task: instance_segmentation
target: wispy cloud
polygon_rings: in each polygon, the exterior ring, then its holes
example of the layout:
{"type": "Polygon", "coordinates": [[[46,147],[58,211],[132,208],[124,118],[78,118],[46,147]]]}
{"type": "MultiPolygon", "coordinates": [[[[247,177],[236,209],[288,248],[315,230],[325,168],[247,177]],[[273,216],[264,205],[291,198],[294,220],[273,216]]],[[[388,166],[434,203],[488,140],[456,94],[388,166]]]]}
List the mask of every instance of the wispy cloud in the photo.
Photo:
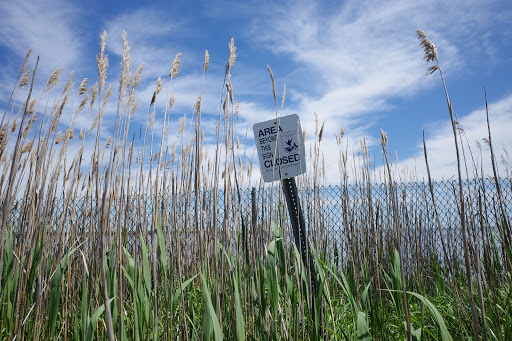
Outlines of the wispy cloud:
{"type": "Polygon", "coordinates": [[[80,55],[80,50],[83,46],[80,36],[75,33],[74,20],[80,15],[79,10],[72,6],[67,1],[54,0],[39,2],[22,0],[18,1],[4,1],[0,3],[0,42],[14,52],[18,57],[23,58],[29,48],[34,47],[36,52],[44,62],[45,68],[52,69],[60,66],[67,68],[75,64],[80,55]]]}
{"type": "MultiPolygon", "coordinates": [[[[392,124],[393,99],[419,96],[421,91],[432,87],[437,80],[424,77],[426,67],[423,61],[415,32],[417,28],[425,29],[438,47],[442,63],[449,77],[460,72],[477,57],[492,53],[493,44],[484,33],[488,30],[487,22],[496,12],[495,8],[472,1],[439,2],[373,1],[362,3],[350,1],[337,5],[300,1],[281,5],[270,6],[264,15],[255,19],[253,23],[253,36],[262,44],[276,54],[293,61],[300,70],[283,77],[294,93],[291,103],[291,108],[300,112],[303,126],[309,131],[314,131],[314,112],[327,121],[325,129],[326,145],[334,145],[334,133],[338,132],[341,121],[346,126],[349,140],[357,141],[359,136],[369,134],[368,127],[392,124]],[[385,112],[391,121],[381,121],[385,112]]],[[[337,153],[331,148],[325,148],[326,158],[334,160],[337,153]]],[[[370,146],[378,142],[378,136],[368,136],[370,146]]],[[[332,175],[338,171],[334,161],[328,171],[332,175]]],[[[351,148],[357,150],[358,146],[351,143],[351,148]]]]}
{"type": "MultiPolygon", "coordinates": [[[[483,107],[459,118],[459,122],[462,129],[462,141],[470,179],[474,174],[474,165],[480,174],[482,168],[486,176],[492,176],[492,170],[489,147],[484,141],[488,136],[485,107],[483,107]],[[476,144],[481,145],[479,149],[476,144]]],[[[437,179],[448,179],[457,175],[456,157],[451,122],[447,119],[437,123],[425,132],[426,143],[431,176],[437,179]]],[[[499,164],[501,154],[506,156],[505,149],[512,147],[512,137],[509,132],[512,125],[512,94],[489,104],[489,116],[494,152],[499,164]]],[[[416,158],[410,157],[398,162],[400,167],[404,167],[417,170],[418,179],[426,179],[427,176],[422,144],[417,144],[416,158]]],[[[461,145],[459,140],[459,145],[462,162],[464,162],[461,145]]],[[[466,177],[465,169],[463,165],[463,177],[466,177]]],[[[500,168],[505,172],[504,166],[500,164],[500,168]]]]}

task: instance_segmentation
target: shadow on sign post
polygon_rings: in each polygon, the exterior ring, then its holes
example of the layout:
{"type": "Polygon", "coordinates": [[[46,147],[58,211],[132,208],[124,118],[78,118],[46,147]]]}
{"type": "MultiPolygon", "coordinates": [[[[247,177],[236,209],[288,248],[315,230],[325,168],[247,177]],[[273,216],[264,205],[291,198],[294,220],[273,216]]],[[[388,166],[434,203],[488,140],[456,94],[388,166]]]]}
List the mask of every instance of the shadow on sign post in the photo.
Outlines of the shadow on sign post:
{"type": "MultiPolygon", "coordinates": [[[[261,172],[265,182],[281,181],[282,187],[286,200],[294,237],[295,244],[300,254],[308,275],[309,285],[313,292],[313,303],[319,290],[314,262],[307,239],[305,219],[298,194],[295,177],[306,172],[304,142],[298,115],[290,115],[258,123],[253,126],[254,135],[258,152],[261,172]]],[[[314,302],[311,306],[311,315],[314,322],[315,319],[314,302]]]]}

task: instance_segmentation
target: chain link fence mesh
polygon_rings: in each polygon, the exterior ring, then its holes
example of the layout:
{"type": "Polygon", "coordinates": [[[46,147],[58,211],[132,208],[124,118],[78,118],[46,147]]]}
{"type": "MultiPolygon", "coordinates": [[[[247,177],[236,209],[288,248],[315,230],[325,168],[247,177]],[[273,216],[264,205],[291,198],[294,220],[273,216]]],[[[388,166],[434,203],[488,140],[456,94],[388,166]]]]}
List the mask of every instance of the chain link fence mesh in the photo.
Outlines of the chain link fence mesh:
{"type": "MultiPolygon", "coordinates": [[[[447,256],[463,260],[463,250],[458,185],[456,181],[433,182],[433,202],[428,183],[419,182],[398,184],[393,190],[388,184],[350,184],[346,186],[327,186],[315,188],[299,188],[299,195],[304,213],[309,237],[321,255],[329,259],[335,257],[342,260],[348,256],[356,257],[368,245],[383,249],[394,244],[397,228],[401,231],[401,244],[405,262],[412,266],[411,262],[434,255],[442,261],[447,256]],[[440,227],[437,221],[436,210],[439,217],[440,227]]],[[[285,243],[291,243],[293,239],[283,195],[277,187],[263,189],[248,188],[241,190],[240,197],[236,191],[213,193],[205,190],[200,193],[198,221],[195,225],[195,201],[193,196],[171,198],[169,202],[160,202],[159,210],[168,245],[172,247],[174,239],[181,239],[183,249],[211,241],[215,233],[218,237],[218,242],[232,246],[235,253],[241,243],[247,243],[253,257],[257,257],[273,237],[272,221],[280,225],[284,232],[285,243]],[[242,220],[248,232],[242,236],[242,220]]],[[[463,185],[465,212],[468,225],[468,235],[473,245],[480,245],[483,239],[489,241],[500,237],[500,229],[504,220],[509,221],[512,214],[512,179],[500,179],[502,195],[500,200],[494,181],[487,179],[465,181],[463,185]]],[[[47,225],[54,232],[51,242],[56,248],[62,242],[69,227],[75,226],[77,235],[81,235],[92,245],[98,245],[95,202],[77,198],[71,203],[55,202],[47,225]]],[[[109,228],[114,232],[122,221],[123,238],[131,250],[135,246],[139,233],[148,232],[151,225],[153,202],[125,198],[122,211],[111,209],[109,216],[110,221],[109,228]]],[[[18,243],[23,240],[24,213],[19,209],[23,202],[16,202],[10,213],[10,224],[13,228],[18,243]]],[[[112,202],[110,207],[119,207],[116,202],[112,202]]],[[[186,258],[195,256],[185,252],[186,258]]]]}

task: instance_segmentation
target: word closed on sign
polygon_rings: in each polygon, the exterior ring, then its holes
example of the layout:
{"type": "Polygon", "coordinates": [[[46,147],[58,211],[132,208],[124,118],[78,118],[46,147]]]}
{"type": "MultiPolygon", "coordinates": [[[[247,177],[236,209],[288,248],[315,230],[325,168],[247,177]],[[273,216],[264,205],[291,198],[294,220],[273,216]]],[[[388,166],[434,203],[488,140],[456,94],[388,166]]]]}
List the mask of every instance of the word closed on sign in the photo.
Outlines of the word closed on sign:
{"type": "Polygon", "coordinates": [[[259,157],[261,173],[265,182],[271,182],[276,180],[287,179],[297,176],[306,172],[304,141],[299,119],[298,115],[294,114],[258,123],[253,126],[254,135],[259,157]]]}

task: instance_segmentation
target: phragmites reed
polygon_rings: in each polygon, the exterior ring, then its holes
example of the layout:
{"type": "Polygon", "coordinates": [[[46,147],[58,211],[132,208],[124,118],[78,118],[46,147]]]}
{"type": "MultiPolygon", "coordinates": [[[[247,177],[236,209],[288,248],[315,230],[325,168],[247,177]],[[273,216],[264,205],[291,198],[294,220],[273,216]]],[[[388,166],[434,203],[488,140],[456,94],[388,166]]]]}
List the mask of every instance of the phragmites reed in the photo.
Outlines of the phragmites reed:
{"type": "Polygon", "coordinates": [[[155,119],[155,112],[153,112],[150,119],[150,129],[152,129],[154,125],[155,119]]]}
{"type": "Polygon", "coordinates": [[[28,61],[33,51],[33,48],[30,48],[27,53],[25,59],[24,59],[22,67],[20,71],[20,74],[25,73],[28,67],[28,61]]]}
{"type": "Polygon", "coordinates": [[[174,91],[171,95],[169,103],[169,108],[170,110],[173,106],[175,102],[175,98],[174,91]]]}
{"type": "Polygon", "coordinates": [[[92,96],[91,97],[90,108],[92,109],[93,106],[98,93],[98,83],[96,82],[93,88],[92,96]]]}
{"type": "Polygon", "coordinates": [[[65,130],[64,139],[66,140],[70,140],[74,138],[74,130],[73,128],[69,128],[65,130]]]}
{"type": "Polygon", "coordinates": [[[201,96],[198,96],[194,104],[194,112],[198,115],[200,113],[201,109],[201,96]]]}
{"type": "Polygon", "coordinates": [[[3,139],[4,139],[7,134],[8,127],[6,123],[0,130],[0,141],[2,141],[2,142],[0,142],[1,145],[3,143],[3,139]]]}
{"type": "Polygon", "coordinates": [[[273,73],[269,65],[267,63],[267,68],[269,72],[271,78],[272,84],[272,89],[275,103],[277,102],[276,91],[275,85],[275,81],[273,73]]]}
{"type": "Polygon", "coordinates": [[[231,38],[229,45],[230,54],[228,60],[228,70],[230,70],[233,66],[235,62],[236,58],[236,48],[234,42],[234,38],[231,38]]]}
{"type": "Polygon", "coordinates": [[[107,32],[105,31],[104,30],[100,37],[100,51],[97,56],[97,68],[99,75],[99,82],[100,89],[103,89],[105,85],[106,79],[106,71],[108,68],[109,63],[108,58],[109,57],[105,54],[106,42],[107,32]]]}
{"type": "Polygon", "coordinates": [[[60,75],[62,70],[62,67],[59,67],[54,71],[47,82],[43,91],[43,93],[47,92],[52,90],[54,86],[58,83],[60,79],[60,75]]]}
{"type": "Polygon", "coordinates": [[[28,152],[32,149],[33,144],[33,140],[32,140],[25,144],[25,145],[22,150],[22,154],[24,154],[28,152]]]}
{"type": "Polygon", "coordinates": [[[109,149],[108,148],[110,145],[112,140],[112,136],[109,136],[106,143],[105,148],[105,149],[109,149]]]}
{"type": "Polygon", "coordinates": [[[35,113],[31,115],[27,124],[25,127],[23,135],[23,138],[25,138],[27,137],[29,132],[37,118],[37,113],[35,113]]]}
{"type": "Polygon", "coordinates": [[[131,71],[130,73],[131,66],[130,51],[130,47],[128,44],[127,35],[126,31],[123,30],[122,36],[123,46],[123,55],[121,64],[122,74],[121,85],[122,83],[123,90],[128,86],[131,81],[131,71]]]}
{"type": "Polygon", "coordinates": [[[185,115],[181,118],[180,119],[178,133],[179,134],[183,133],[185,128],[186,122],[186,115],[185,115]]]}
{"type": "Polygon", "coordinates": [[[151,102],[150,106],[151,106],[155,103],[157,95],[161,92],[162,88],[162,84],[161,77],[158,77],[157,81],[156,90],[154,92],[151,102]]]}
{"type": "Polygon", "coordinates": [[[15,118],[12,126],[11,132],[15,132],[17,128],[17,118],[15,118]]]}
{"type": "Polygon", "coordinates": [[[325,124],[325,119],[321,127],[320,131],[318,135],[318,139],[319,143],[320,143],[323,137],[324,128],[325,124]]]}
{"type": "Polygon", "coordinates": [[[19,88],[26,88],[26,87],[30,80],[30,76],[32,72],[33,71],[26,71],[23,75],[20,81],[19,88]]]}
{"type": "Polygon", "coordinates": [[[209,65],[209,58],[210,58],[208,50],[205,50],[205,58],[203,66],[203,70],[205,73],[208,69],[209,65]]]}
{"type": "Polygon", "coordinates": [[[134,77],[132,81],[131,89],[132,87],[132,89],[138,86],[140,83],[142,75],[142,72],[144,68],[144,64],[141,64],[137,69],[134,77]]]}
{"type": "Polygon", "coordinates": [[[90,90],[87,90],[84,97],[83,97],[77,110],[77,112],[80,112],[85,106],[90,97],[90,90]]]}
{"type": "Polygon", "coordinates": [[[381,128],[381,136],[380,141],[382,146],[385,147],[388,143],[388,139],[386,131],[385,133],[381,128]]]}
{"type": "Polygon", "coordinates": [[[57,135],[55,140],[55,144],[59,144],[61,142],[62,136],[62,131],[59,131],[57,135]]]}
{"type": "Polygon", "coordinates": [[[180,59],[181,53],[178,53],[174,59],[172,65],[170,73],[170,77],[171,79],[177,76],[180,68],[181,67],[180,63],[180,59]]]}
{"type": "Polygon", "coordinates": [[[314,111],[315,119],[315,136],[317,136],[318,132],[319,122],[318,118],[318,114],[315,112],[314,111]]]}
{"type": "Polygon", "coordinates": [[[84,132],[83,127],[80,131],[79,136],[79,140],[81,140],[84,136],[84,132]]]}
{"type": "Polygon", "coordinates": [[[76,71],[72,71],[69,76],[68,79],[68,80],[63,90],[62,94],[64,94],[71,90],[71,89],[73,85],[73,81],[74,73],[76,71]]]}
{"type": "MultiPolygon", "coordinates": [[[[435,64],[427,69],[427,74],[431,74],[438,70],[440,75],[444,90],[451,122],[454,139],[454,143],[456,154],[458,176],[459,198],[459,209],[461,225],[464,254],[464,258],[466,277],[468,288],[472,317],[472,324],[475,340],[479,341],[479,326],[477,309],[473,295],[473,284],[471,266],[470,248],[467,229],[464,196],[462,185],[461,160],[459,151],[457,134],[458,130],[457,127],[458,123],[454,117],[452,105],[448,93],[447,88],[438,58],[436,47],[428,38],[422,30],[417,30],[417,35],[421,46],[424,50],[424,59],[428,62],[434,62],[435,64]]],[[[486,328],[484,328],[484,339],[487,340],[486,328]]],[[[483,322],[485,327],[485,313],[483,313],[483,322]]]]}
{"type": "Polygon", "coordinates": [[[28,114],[31,114],[35,112],[35,107],[37,103],[37,99],[33,99],[30,104],[28,111],[28,114]]]}
{"type": "Polygon", "coordinates": [[[424,59],[427,63],[432,62],[436,62],[436,64],[428,68],[426,74],[433,74],[439,68],[438,61],[437,48],[430,40],[422,30],[418,29],[416,32],[421,46],[424,50],[424,59]]]}
{"type": "Polygon", "coordinates": [[[108,88],[103,101],[103,109],[104,109],[112,92],[112,86],[111,84],[108,88]]]}
{"type": "Polygon", "coordinates": [[[84,78],[79,87],[78,94],[80,95],[84,94],[87,90],[87,88],[88,78],[84,78]]]}

